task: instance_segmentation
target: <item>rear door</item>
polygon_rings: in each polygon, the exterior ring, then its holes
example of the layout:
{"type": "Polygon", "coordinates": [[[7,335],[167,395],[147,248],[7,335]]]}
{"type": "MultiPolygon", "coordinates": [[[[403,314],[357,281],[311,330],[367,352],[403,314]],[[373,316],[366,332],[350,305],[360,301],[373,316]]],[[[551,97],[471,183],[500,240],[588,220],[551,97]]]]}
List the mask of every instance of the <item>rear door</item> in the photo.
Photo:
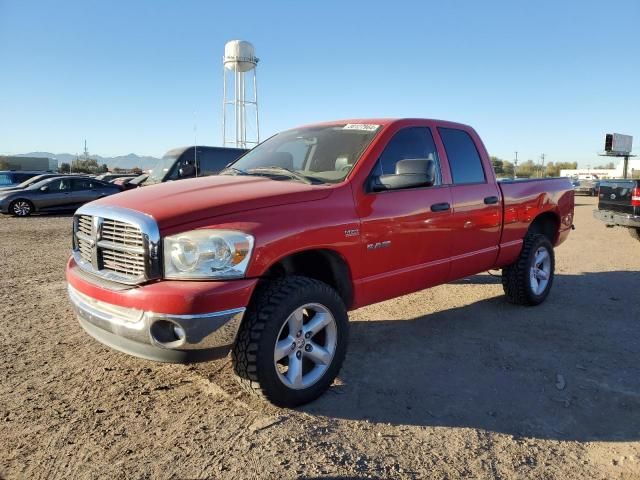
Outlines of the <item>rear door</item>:
{"type": "Polygon", "coordinates": [[[97,180],[86,178],[81,178],[79,179],[73,179],[72,183],[73,187],[73,193],[72,198],[73,206],[79,206],[83,204],[99,198],[99,193],[97,189],[101,183],[97,180]]]}
{"type": "Polygon", "coordinates": [[[502,211],[501,194],[487,163],[480,152],[484,150],[478,139],[474,139],[475,133],[459,128],[438,127],[438,132],[442,141],[452,176],[451,192],[453,203],[453,226],[451,260],[451,266],[448,280],[452,280],[487,270],[494,266],[497,258],[502,223],[502,211]]]}

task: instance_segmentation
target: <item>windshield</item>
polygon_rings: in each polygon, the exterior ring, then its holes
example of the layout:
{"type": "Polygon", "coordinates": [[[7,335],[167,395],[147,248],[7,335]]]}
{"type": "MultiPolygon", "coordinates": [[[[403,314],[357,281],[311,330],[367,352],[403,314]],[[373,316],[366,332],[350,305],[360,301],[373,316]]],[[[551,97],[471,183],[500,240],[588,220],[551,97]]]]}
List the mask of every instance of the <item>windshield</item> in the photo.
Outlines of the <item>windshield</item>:
{"type": "Polygon", "coordinates": [[[148,179],[146,183],[157,183],[162,182],[163,179],[175,163],[177,159],[177,156],[164,156],[159,160],[149,172],[148,179]]]}
{"type": "Polygon", "coordinates": [[[291,171],[292,175],[278,177],[293,180],[305,178],[316,183],[336,183],[344,180],[367,147],[380,129],[380,125],[362,124],[344,124],[340,125],[310,127],[286,131],[272,137],[244,155],[228,169],[223,174],[252,174],[259,175],[268,171],[291,171]]]}

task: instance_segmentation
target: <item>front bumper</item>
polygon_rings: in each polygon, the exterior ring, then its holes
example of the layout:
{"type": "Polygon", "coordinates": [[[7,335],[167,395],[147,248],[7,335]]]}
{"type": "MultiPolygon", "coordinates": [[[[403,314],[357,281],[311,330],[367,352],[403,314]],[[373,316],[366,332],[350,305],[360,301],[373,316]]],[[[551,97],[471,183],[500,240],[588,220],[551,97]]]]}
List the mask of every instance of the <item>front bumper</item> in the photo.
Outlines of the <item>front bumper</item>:
{"type": "Polygon", "coordinates": [[[151,360],[180,363],[210,359],[225,356],[235,339],[246,308],[238,308],[208,313],[187,315],[167,314],[151,312],[104,302],[85,295],[69,285],[68,290],[70,299],[81,325],[88,333],[99,341],[117,350],[151,360]]]}
{"type": "Polygon", "coordinates": [[[640,228],[640,216],[636,216],[629,214],[625,214],[612,211],[602,210],[593,210],[593,216],[611,226],[620,226],[632,228],[640,228]]]}

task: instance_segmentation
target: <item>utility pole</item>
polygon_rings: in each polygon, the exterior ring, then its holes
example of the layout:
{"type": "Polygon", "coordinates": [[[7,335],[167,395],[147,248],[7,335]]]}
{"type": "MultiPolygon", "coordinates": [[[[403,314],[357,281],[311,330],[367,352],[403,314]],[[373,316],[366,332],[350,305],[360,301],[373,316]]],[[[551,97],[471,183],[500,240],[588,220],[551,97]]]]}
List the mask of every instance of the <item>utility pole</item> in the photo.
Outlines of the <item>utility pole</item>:
{"type": "Polygon", "coordinates": [[[519,152],[515,151],[514,169],[514,179],[517,178],[517,173],[518,157],[518,153],[519,152]]]}
{"type": "Polygon", "coordinates": [[[545,155],[546,154],[542,153],[540,159],[541,157],[541,177],[544,177],[544,167],[545,155]]]}

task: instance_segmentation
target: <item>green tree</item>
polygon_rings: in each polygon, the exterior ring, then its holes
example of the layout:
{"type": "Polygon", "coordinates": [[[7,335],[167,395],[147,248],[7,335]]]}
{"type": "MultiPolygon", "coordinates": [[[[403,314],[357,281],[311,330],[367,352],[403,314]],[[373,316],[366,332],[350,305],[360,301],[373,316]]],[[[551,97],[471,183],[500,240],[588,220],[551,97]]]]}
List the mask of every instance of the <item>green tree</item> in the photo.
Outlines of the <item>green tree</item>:
{"type": "Polygon", "coordinates": [[[615,169],[615,167],[614,162],[609,162],[609,163],[602,165],[595,166],[594,169],[615,169]]]}
{"type": "Polygon", "coordinates": [[[69,163],[63,162],[58,169],[59,173],[70,173],[71,169],[71,165],[69,163]]]}
{"type": "Polygon", "coordinates": [[[491,156],[490,159],[492,163],[494,170],[494,171],[497,176],[501,176],[504,172],[503,166],[504,162],[504,161],[495,156],[491,156]]]}
{"type": "Polygon", "coordinates": [[[6,170],[10,169],[10,165],[6,159],[4,158],[0,158],[0,170],[6,170]]]}

